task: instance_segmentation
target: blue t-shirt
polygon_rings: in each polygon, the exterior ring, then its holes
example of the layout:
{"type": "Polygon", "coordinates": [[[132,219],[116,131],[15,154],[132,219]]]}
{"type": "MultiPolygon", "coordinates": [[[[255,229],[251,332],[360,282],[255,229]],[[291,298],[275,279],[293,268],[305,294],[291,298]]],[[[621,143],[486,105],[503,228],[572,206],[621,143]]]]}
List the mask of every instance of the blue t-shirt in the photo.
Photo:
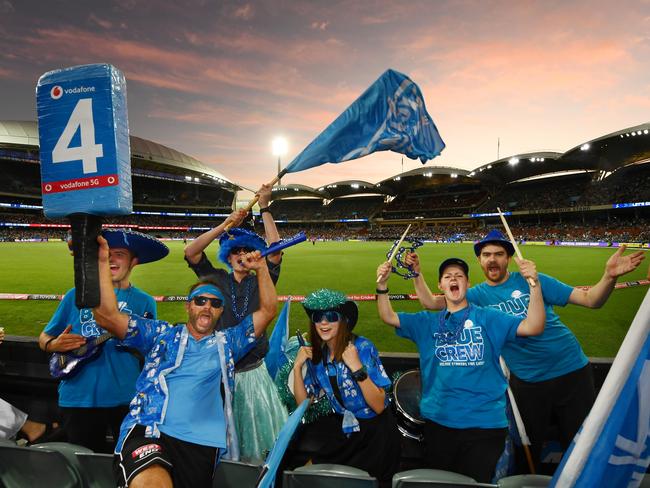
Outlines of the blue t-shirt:
{"type": "MultiPolygon", "coordinates": [[[[546,316],[545,329],[541,335],[518,338],[504,347],[502,355],[511,371],[520,379],[531,382],[538,382],[552,379],[577,370],[589,363],[576,337],[561,321],[553,309],[554,305],[565,306],[574,288],[540,272],[539,277],[545,306],[546,316]]],[[[508,279],[502,284],[492,286],[484,282],[469,289],[467,293],[467,300],[482,307],[491,307],[522,319],[527,317],[527,309],[530,297],[528,284],[519,272],[511,272],[508,279]]]]}
{"type": "Polygon", "coordinates": [[[198,341],[190,335],[181,365],[165,377],[169,394],[167,409],[164,422],[159,427],[160,431],[175,438],[201,445],[222,448],[226,448],[225,421],[220,389],[222,374],[216,336],[212,335],[205,337],[198,341]]]}
{"type": "Polygon", "coordinates": [[[420,404],[420,412],[423,417],[450,428],[502,428],[508,425],[505,410],[505,394],[507,382],[499,363],[499,356],[505,343],[515,340],[517,328],[522,320],[494,310],[473,306],[450,314],[446,321],[446,311],[438,312],[425,311],[413,314],[399,313],[400,327],[396,328],[396,334],[414,341],[419,351],[422,382],[422,396],[420,404]]]}
{"type": "MultiPolygon", "coordinates": [[[[321,362],[313,365],[318,385],[314,385],[309,374],[305,379],[305,387],[311,392],[317,393],[322,389],[327,396],[334,409],[338,414],[343,415],[345,409],[353,413],[357,418],[365,419],[374,418],[377,414],[366,404],[361,388],[352,377],[351,372],[344,362],[335,360],[325,365],[321,362]],[[328,368],[332,375],[336,374],[337,383],[344,405],[339,404],[331,385],[328,374],[328,368]]],[[[357,349],[360,361],[367,371],[368,376],[375,385],[385,389],[390,387],[391,381],[387,375],[379,357],[379,353],[373,343],[367,339],[359,336],[354,343],[357,349]]],[[[385,400],[385,407],[390,402],[387,394],[385,400]]]]}
{"type": "MultiPolygon", "coordinates": [[[[124,348],[119,346],[115,338],[104,343],[99,354],[89,361],[78,366],[79,371],[71,377],[62,379],[59,385],[59,406],[64,407],[111,407],[129,404],[135,393],[135,384],[140,372],[140,365],[138,359],[124,348]]],[[[75,304],[75,288],[67,292],[44,330],[47,335],[58,336],[70,323],[72,326],[71,333],[79,334],[85,337],[99,336],[107,332],[95,322],[91,309],[78,309],[75,304]]],[[[126,289],[115,290],[120,312],[156,317],[156,302],[150,295],[132,286],[126,289]]]]}

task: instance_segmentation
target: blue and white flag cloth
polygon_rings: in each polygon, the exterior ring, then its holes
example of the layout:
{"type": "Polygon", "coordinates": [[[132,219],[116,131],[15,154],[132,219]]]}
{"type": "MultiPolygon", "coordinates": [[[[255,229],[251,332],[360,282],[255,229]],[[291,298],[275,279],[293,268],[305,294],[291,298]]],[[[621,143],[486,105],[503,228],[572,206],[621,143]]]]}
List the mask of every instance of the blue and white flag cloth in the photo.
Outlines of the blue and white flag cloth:
{"type": "Polygon", "coordinates": [[[624,340],[591,411],[564,457],[549,486],[565,488],[582,487],[596,488],[615,487],[634,488],[639,486],[650,463],[650,291],[648,291],[624,340]]]}
{"type": "Polygon", "coordinates": [[[306,398],[288,418],[278,435],[276,442],[269,453],[263,466],[259,481],[256,484],[256,488],[270,488],[274,487],[276,474],[285,452],[293,436],[301,422],[303,416],[310,402],[310,398],[306,398]]]}
{"type": "Polygon", "coordinates": [[[420,159],[423,164],[427,161],[439,155],[445,146],[433,120],[427,112],[422,94],[418,86],[404,74],[388,69],[354,102],[298,155],[285,169],[286,173],[298,172],[327,163],[338,163],[362,157],[374,152],[389,150],[404,154],[412,159],[420,159]]]}
{"type": "Polygon", "coordinates": [[[278,372],[283,365],[288,362],[286,351],[289,333],[289,313],[291,297],[288,297],[282,310],[276,321],[274,328],[269,341],[269,350],[265,357],[265,363],[270,376],[274,381],[278,372]]]}

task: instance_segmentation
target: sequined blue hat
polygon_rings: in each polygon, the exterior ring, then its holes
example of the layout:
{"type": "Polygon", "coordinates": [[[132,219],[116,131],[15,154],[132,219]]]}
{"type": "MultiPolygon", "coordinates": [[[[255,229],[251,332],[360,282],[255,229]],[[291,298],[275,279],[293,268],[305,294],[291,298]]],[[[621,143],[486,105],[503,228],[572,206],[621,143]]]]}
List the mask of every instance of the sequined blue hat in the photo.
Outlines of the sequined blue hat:
{"type": "Polygon", "coordinates": [[[320,289],[309,294],[305,299],[302,304],[310,320],[313,312],[318,311],[332,310],[340,312],[347,320],[348,329],[352,330],[356,324],[358,319],[358,309],[357,305],[354,301],[348,300],[345,294],[338,291],[327,289],[320,289]]]}
{"type": "Polygon", "coordinates": [[[231,249],[239,247],[246,247],[261,251],[265,250],[267,246],[264,240],[257,234],[251,231],[239,228],[233,228],[221,235],[219,240],[220,248],[217,255],[218,259],[231,268],[231,266],[228,260],[231,249]]]}

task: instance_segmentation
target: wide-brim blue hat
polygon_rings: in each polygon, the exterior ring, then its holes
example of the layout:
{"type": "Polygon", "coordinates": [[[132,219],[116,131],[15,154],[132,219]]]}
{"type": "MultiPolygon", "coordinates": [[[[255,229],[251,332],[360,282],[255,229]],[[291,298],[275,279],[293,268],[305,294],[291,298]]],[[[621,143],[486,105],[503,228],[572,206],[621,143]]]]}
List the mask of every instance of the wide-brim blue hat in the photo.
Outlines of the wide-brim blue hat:
{"type": "Polygon", "coordinates": [[[262,237],[251,231],[239,228],[233,228],[221,235],[219,240],[220,248],[217,256],[219,260],[231,268],[228,257],[233,248],[242,247],[250,248],[261,251],[265,250],[267,248],[266,243],[262,237]]]}
{"type": "Polygon", "coordinates": [[[475,243],[474,248],[475,255],[478,257],[480,254],[483,247],[488,244],[495,244],[500,245],[505,248],[509,256],[512,256],[515,252],[513,244],[507,239],[502,232],[496,229],[493,229],[481,240],[475,243]]]}
{"type": "Polygon", "coordinates": [[[150,263],[161,259],[167,256],[169,252],[169,248],[159,240],[149,235],[135,231],[126,229],[103,229],[101,234],[107,240],[109,248],[121,248],[128,249],[138,260],[138,264],[150,263]]]}

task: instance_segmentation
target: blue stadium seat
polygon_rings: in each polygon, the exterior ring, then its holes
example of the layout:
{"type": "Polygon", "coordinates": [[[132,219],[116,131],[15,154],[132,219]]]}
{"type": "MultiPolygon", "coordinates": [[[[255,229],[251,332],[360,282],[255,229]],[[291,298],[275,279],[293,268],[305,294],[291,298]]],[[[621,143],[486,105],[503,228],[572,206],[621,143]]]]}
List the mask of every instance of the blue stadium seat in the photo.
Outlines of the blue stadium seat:
{"type": "Polygon", "coordinates": [[[283,488],[329,488],[333,486],[337,488],[375,488],[378,486],[376,478],[370,476],[367,472],[353,467],[334,464],[318,464],[314,465],[308,465],[297,468],[293,471],[285,471],[283,474],[283,488]]]}

